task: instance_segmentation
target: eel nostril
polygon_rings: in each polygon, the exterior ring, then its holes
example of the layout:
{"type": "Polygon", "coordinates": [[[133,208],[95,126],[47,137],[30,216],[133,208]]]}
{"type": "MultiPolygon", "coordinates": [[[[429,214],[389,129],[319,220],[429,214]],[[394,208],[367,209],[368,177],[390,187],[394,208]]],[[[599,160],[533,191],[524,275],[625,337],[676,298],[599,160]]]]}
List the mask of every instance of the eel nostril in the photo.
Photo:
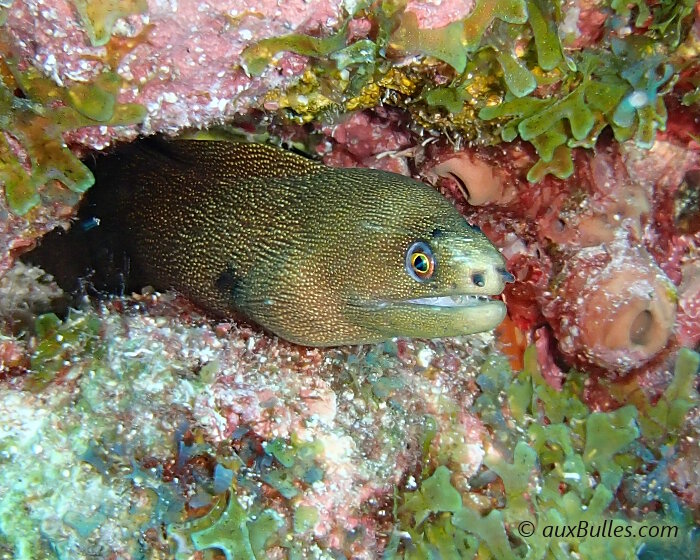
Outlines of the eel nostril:
{"type": "Polygon", "coordinates": [[[484,287],[485,285],[485,277],[483,273],[476,273],[472,274],[472,282],[478,287],[484,287]]]}
{"type": "Polygon", "coordinates": [[[515,277],[504,268],[498,268],[497,271],[502,277],[506,283],[510,283],[514,282],[515,278],[515,277]]]}

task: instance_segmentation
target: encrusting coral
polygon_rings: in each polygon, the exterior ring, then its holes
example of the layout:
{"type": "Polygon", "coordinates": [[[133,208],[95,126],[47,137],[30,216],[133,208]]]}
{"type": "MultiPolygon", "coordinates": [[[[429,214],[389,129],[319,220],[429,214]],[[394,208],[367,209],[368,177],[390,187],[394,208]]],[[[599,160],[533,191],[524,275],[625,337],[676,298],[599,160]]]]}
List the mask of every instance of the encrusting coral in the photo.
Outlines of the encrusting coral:
{"type": "Polygon", "coordinates": [[[177,558],[190,558],[195,550],[219,549],[229,558],[344,557],[428,558],[437,552],[450,558],[471,558],[477,551],[486,558],[552,557],[562,543],[588,560],[615,550],[628,555],[641,547],[697,547],[679,466],[670,472],[667,464],[683,441],[697,429],[697,396],[693,392],[700,356],[685,349],[678,354],[672,383],[653,401],[641,387],[609,385],[614,399],[601,411],[586,405],[583,374],[570,370],[561,389],[554,389],[544,378],[533,347],[525,352],[523,370],[516,374],[490,344],[394,343],[367,349],[303,350],[242,329],[233,334],[214,326],[182,322],[174,299],[144,298],[127,316],[117,311],[118,301],[96,312],[76,312],[63,322],[48,314],[39,318],[34,340],[20,341],[32,355],[32,369],[45,374],[17,377],[0,391],[0,408],[8,415],[21,401],[23,412],[2,425],[0,444],[4,465],[0,510],[1,541],[20,558],[83,556],[88,548],[133,557],[139,548],[177,558]],[[600,525],[605,520],[630,530],[625,538],[578,536],[566,538],[547,536],[546,525],[600,525]],[[43,525],[43,541],[32,539],[33,527],[49,514],[62,521],[43,525]],[[529,538],[515,533],[518,524],[530,520],[539,530],[529,538]],[[665,539],[645,539],[639,528],[666,528],[665,539]]]}
{"type": "Polygon", "coordinates": [[[331,2],[194,1],[169,2],[29,0],[0,3],[0,180],[4,187],[0,264],[0,464],[0,558],[78,558],[380,558],[694,558],[698,552],[698,353],[691,351],[700,340],[697,199],[700,23],[690,0],[571,2],[535,0],[480,0],[476,2],[331,2]],[[231,138],[284,144],[335,165],[373,167],[428,179],[500,247],[516,280],[505,293],[509,316],[495,334],[436,341],[398,340],[374,346],[312,349],[287,344],[242,323],[215,322],[174,292],[136,294],[86,302],[66,312],[66,298],[43,272],[12,262],[45,232],[68,218],[91,179],[76,156],[137,135],[230,123],[231,138]],[[561,534],[564,526],[599,530],[598,534],[561,534]],[[600,535],[601,526],[625,534],[620,539],[600,535]],[[517,531],[523,522],[532,523],[532,536],[517,531]]]}

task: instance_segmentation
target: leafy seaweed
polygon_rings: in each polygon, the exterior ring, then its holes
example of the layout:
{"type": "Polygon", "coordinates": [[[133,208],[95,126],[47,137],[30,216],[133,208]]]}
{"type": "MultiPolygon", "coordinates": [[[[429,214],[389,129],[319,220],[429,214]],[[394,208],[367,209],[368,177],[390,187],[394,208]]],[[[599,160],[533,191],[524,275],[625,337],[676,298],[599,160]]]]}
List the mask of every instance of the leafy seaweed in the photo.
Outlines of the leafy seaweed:
{"type": "Polygon", "coordinates": [[[72,0],[81,18],[93,46],[104,46],[109,40],[116,20],[127,16],[146,12],[148,8],[146,0],[72,0]]]}
{"type": "Polygon", "coordinates": [[[82,193],[93,184],[94,178],[90,172],[66,146],[62,133],[87,126],[133,124],[142,121],[145,116],[145,108],[136,104],[120,104],[115,101],[120,82],[116,74],[106,71],[92,84],[76,84],[66,87],[59,86],[31,66],[21,70],[12,56],[10,48],[0,35],[0,143],[0,180],[4,185],[9,209],[22,216],[41,203],[41,189],[52,180],[57,180],[75,193],[82,193]],[[19,158],[23,150],[28,157],[28,165],[19,158]],[[9,142],[9,138],[14,140],[19,151],[9,142]]]}
{"type": "Polygon", "coordinates": [[[241,56],[247,70],[252,76],[259,76],[267,66],[272,58],[281,51],[288,51],[307,56],[322,57],[341,50],[346,46],[346,25],[336,33],[324,38],[318,38],[300,34],[294,34],[264,39],[244,49],[241,56]]]}
{"type": "Polygon", "coordinates": [[[66,368],[71,363],[66,361],[66,357],[76,352],[76,349],[82,351],[93,351],[98,356],[99,335],[100,323],[95,315],[73,312],[62,322],[55,314],[51,313],[38,316],[35,323],[36,340],[31,356],[31,367],[34,372],[29,385],[33,388],[38,389],[51,382],[58,373],[66,368]]]}
{"type": "Polygon", "coordinates": [[[466,50],[462,44],[462,36],[463,28],[461,22],[454,22],[444,27],[437,29],[419,29],[418,20],[414,12],[404,12],[400,21],[400,26],[392,37],[392,45],[406,52],[432,56],[449,64],[458,72],[463,72],[466,66],[467,58],[466,50]]]}
{"type": "MultiPolygon", "coordinates": [[[[343,43],[344,30],[322,39],[296,35],[266,40],[249,48],[245,57],[259,72],[283,49],[317,58],[313,68],[316,90],[323,93],[326,102],[301,104],[295,102],[297,86],[292,87],[279,105],[303,113],[327,111],[329,104],[348,110],[373,106],[382,102],[406,107],[422,126],[448,132],[455,130],[469,140],[478,137],[481,142],[496,142],[495,135],[508,142],[519,137],[535,146],[539,159],[527,175],[533,183],[550,174],[565,180],[574,172],[572,148],[592,148],[603,131],[610,126],[618,140],[634,139],[640,147],[651,147],[657,130],[664,130],[667,117],[664,100],[675,81],[681,58],[673,55],[687,31],[692,14],[692,0],[665,0],[649,5],[646,1],[624,2],[611,1],[610,8],[616,15],[608,20],[606,30],[616,30],[633,19],[638,31],[634,34],[606,32],[596,46],[577,50],[565,49],[561,40],[562,2],[540,0],[482,0],[463,21],[432,29],[420,26],[416,14],[399,1],[377,3],[374,10],[362,4],[350,16],[369,18],[375,25],[369,36],[350,44],[343,43]],[[435,67],[435,60],[450,67],[439,71],[450,78],[448,84],[431,82],[432,70],[397,68],[389,63],[394,55],[414,54],[429,58],[425,68],[435,67]]],[[[689,104],[695,96],[689,92],[684,101],[689,104]]],[[[305,89],[304,100],[314,95],[305,89]]]]}
{"type": "Polygon", "coordinates": [[[639,399],[639,407],[630,404],[608,412],[592,411],[582,402],[583,380],[580,374],[571,371],[560,391],[549,386],[539,371],[534,346],[526,350],[523,370],[514,377],[506,360],[493,355],[485,364],[477,382],[483,391],[474,408],[492,432],[489,440],[493,442],[484,459],[485,471],[470,480],[471,490],[457,490],[451,480],[454,474],[440,464],[420,484],[418,490],[399,495],[398,524],[385,551],[384,558],[473,558],[476,553],[481,558],[564,558],[574,555],[585,560],[634,557],[640,547],[651,555],[660,542],[644,537],[652,526],[658,530],[669,527],[662,545],[665,550],[695,540],[692,517],[667,488],[668,465],[663,457],[672,455],[673,432],[657,440],[659,433],[640,430],[639,425],[652,416],[665,425],[680,426],[681,418],[698,402],[694,387],[700,355],[685,349],[679,353],[674,379],[659,402],[678,403],[676,413],[670,413],[664,404],[653,406],[639,399]],[[640,518],[634,504],[647,505],[656,500],[664,505],[659,511],[648,511],[640,518]],[[616,492],[626,493],[629,506],[615,500],[616,492]],[[508,410],[498,414],[506,401],[508,410]]]}
{"type": "Polygon", "coordinates": [[[190,536],[197,550],[204,550],[210,548],[217,548],[221,550],[228,560],[256,560],[251,543],[248,525],[248,517],[232,491],[227,497],[222,497],[214,508],[201,520],[201,524],[207,526],[191,531],[190,536]]]}

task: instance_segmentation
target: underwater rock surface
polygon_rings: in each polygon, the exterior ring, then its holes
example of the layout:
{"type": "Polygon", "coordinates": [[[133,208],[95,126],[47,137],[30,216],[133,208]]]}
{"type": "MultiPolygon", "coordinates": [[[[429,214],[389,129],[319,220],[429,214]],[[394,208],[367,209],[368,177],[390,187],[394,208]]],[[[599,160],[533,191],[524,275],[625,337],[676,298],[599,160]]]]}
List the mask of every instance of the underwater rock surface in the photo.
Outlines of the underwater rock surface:
{"type": "Polygon", "coordinates": [[[4,186],[0,217],[0,558],[324,558],[583,558],[694,558],[700,556],[698,475],[700,296],[698,184],[700,180],[700,25],[695,2],[668,0],[653,3],[517,0],[370,2],[169,1],[12,0],[0,2],[0,183],[4,186]],[[281,143],[336,166],[377,167],[428,181],[500,247],[516,280],[505,293],[509,316],[495,333],[438,341],[408,341],[320,350],[289,345],[242,323],[216,323],[178,294],[145,292],[67,307],[70,300],[42,271],[15,261],[47,231],[66,224],[92,179],[76,156],[140,134],[171,133],[223,124],[233,138],[281,143]],[[603,523],[627,532],[625,538],[545,535],[543,528],[603,523]],[[675,534],[649,538],[649,529],[675,528],[675,534]],[[519,533],[522,522],[533,523],[535,535],[519,533]]]}
{"type": "MultiPolygon", "coordinates": [[[[391,531],[391,493],[394,486],[415,489],[423,455],[439,452],[442,463],[455,471],[454,483],[463,485],[480,468],[487,434],[482,423],[466,409],[474,399],[474,378],[494,343],[489,334],[441,343],[405,342],[330,350],[307,349],[272,339],[247,327],[223,324],[213,325],[180,298],[152,296],[124,308],[119,300],[96,311],[72,313],[65,322],[45,314],[37,325],[37,337],[23,349],[37,375],[17,374],[5,380],[0,391],[0,409],[6,419],[0,432],[4,476],[0,482],[0,525],[4,541],[21,558],[37,558],[48,551],[22,528],[49,522],[42,531],[61,557],[83,557],[87,550],[111,551],[121,557],[133,557],[138,543],[128,535],[141,533],[149,546],[166,550],[178,541],[182,559],[194,548],[188,537],[202,531],[181,523],[188,512],[199,515],[221,498],[232,481],[251,516],[274,511],[273,534],[297,525],[298,511],[313,512],[294,544],[283,539],[271,546],[311,551],[320,542],[324,548],[365,550],[356,557],[373,558],[384,533],[391,531]],[[36,504],[18,517],[16,506],[27,501],[36,504]],[[169,545],[160,533],[162,525],[175,540],[169,545]],[[228,473],[228,484],[218,479],[228,473]]],[[[14,282],[30,282],[32,269],[17,267],[14,282]]]]}

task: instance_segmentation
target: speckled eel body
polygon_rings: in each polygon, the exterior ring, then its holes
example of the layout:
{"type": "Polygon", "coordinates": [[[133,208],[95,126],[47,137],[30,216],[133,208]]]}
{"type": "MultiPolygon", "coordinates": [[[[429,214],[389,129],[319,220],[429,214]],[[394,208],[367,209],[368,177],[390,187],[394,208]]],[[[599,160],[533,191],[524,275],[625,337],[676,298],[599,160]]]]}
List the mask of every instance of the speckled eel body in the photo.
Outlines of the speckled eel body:
{"type": "Polygon", "coordinates": [[[452,205],[431,187],[403,176],[370,169],[335,169],[269,145],[214,141],[158,139],[123,146],[107,157],[98,157],[95,172],[97,184],[81,210],[81,216],[118,233],[128,259],[130,276],[159,289],[176,289],[211,313],[221,317],[245,317],[286,340],[309,346],[328,346],[382,341],[397,336],[433,338],[467,334],[495,328],[506,314],[503,302],[488,296],[498,295],[511,277],[505,270],[503,257],[478,228],[471,227],[452,205]]]}

